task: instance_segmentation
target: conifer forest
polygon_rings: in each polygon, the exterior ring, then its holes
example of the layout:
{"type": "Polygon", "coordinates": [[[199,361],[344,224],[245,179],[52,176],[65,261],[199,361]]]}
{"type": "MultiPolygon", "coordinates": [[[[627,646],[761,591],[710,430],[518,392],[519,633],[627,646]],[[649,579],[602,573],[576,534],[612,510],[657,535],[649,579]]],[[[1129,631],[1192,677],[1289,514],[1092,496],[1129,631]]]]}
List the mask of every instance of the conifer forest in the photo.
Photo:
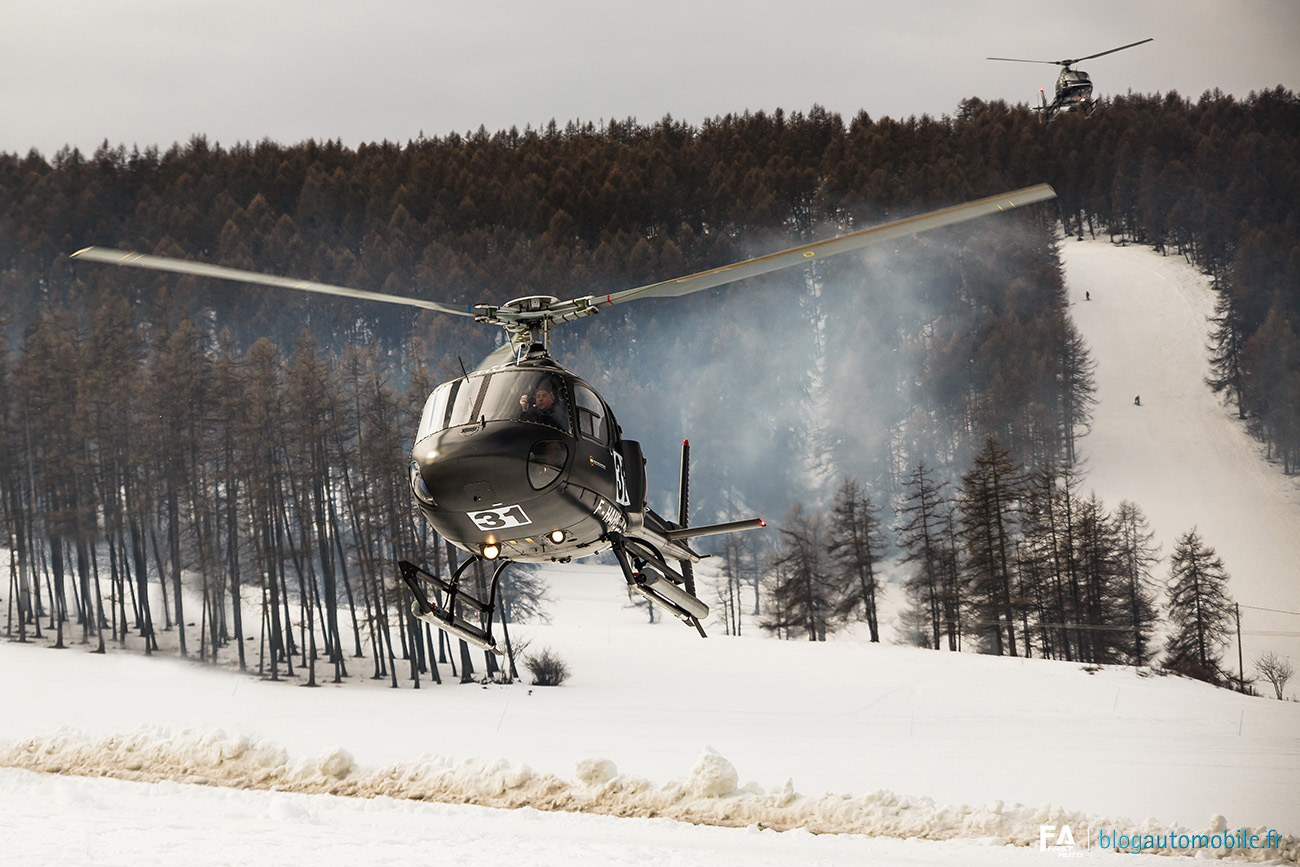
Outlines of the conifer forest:
{"type": "MultiPolygon", "coordinates": [[[[641,301],[565,326],[551,352],[598,389],[647,456],[652,508],[671,512],[682,438],[693,441],[692,504],[701,523],[763,513],[775,527],[714,542],[720,583],[701,590],[729,634],[760,627],[788,639],[815,640],[857,621],[880,639],[876,594],[887,559],[902,561],[909,606],[897,637],[926,647],[1106,663],[1155,663],[1221,683],[1227,570],[1193,531],[1181,538],[1168,566],[1158,568],[1140,505],[1082,497],[1075,445],[1089,430],[1093,361],[1068,316],[1058,245],[1080,235],[1146,245],[1209,273],[1218,297],[1209,352],[1216,389],[1288,475],[1300,469],[1300,98],[1281,88],[1247,97],[1128,94],[1045,124],[1026,107],[968,99],[950,117],[846,118],[821,110],[725,115],[693,127],[675,120],[579,122],[345,148],[337,142],[219,143],[200,137],[170,147],[0,155],[0,517],[10,553],[6,634],[159,651],[158,634],[174,629],[181,655],[275,674],[436,678],[451,645],[413,619],[394,564],[405,557],[444,571],[456,555],[417,516],[406,481],[410,441],[429,390],[473,367],[502,339],[498,328],[387,305],[72,262],[69,253],[95,244],[452,303],[494,303],[528,295],[584,296],[639,286],[978,197],[1047,181],[1059,194],[1055,201],[690,297],[641,301]],[[1171,639],[1154,639],[1163,617],[1171,639]]],[[[544,575],[520,572],[505,588],[504,616],[521,622],[544,611],[544,575]]],[[[467,676],[474,664],[463,650],[450,659],[467,676]]]]}

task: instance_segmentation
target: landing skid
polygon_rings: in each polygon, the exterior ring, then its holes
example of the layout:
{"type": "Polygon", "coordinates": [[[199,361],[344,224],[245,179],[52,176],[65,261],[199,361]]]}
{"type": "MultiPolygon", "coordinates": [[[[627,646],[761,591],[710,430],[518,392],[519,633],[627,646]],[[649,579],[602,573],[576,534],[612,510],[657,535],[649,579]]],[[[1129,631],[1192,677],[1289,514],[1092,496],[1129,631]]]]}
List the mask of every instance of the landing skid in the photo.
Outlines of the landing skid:
{"type": "MultiPolygon", "coordinates": [[[[417,618],[473,645],[500,656],[504,655],[497,645],[491,631],[500,579],[510,561],[499,561],[492,577],[486,602],[460,588],[460,578],[467,568],[483,559],[475,556],[461,563],[448,582],[409,561],[399,561],[400,576],[413,595],[412,612],[417,618]],[[472,623],[457,613],[458,606],[467,606],[480,613],[483,626],[472,623]],[[430,587],[436,592],[432,597],[426,589],[430,587]]],[[[612,547],[630,589],[665,608],[687,624],[694,627],[702,637],[708,637],[699,621],[708,615],[708,606],[680,585],[685,580],[672,570],[654,548],[641,540],[619,536],[613,540],[612,547]]]]}
{"type": "Polygon", "coordinates": [[[612,548],[629,587],[647,599],[664,607],[688,625],[693,626],[702,637],[708,637],[699,621],[708,615],[708,606],[679,584],[683,579],[675,573],[652,547],[638,540],[620,536],[613,540],[612,548]]]}
{"type": "Polygon", "coordinates": [[[448,582],[410,562],[402,561],[398,564],[402,578],[414,597],[412,612],[417,618],[469,643],[499,656],[505,655],[498,647],[491,633],[491,627],[499,581],[510,561],[499,561],[491,579],[488,598],[485,602],[459,588],[460,577],[471,564],[481,561],[481,557],[473,556],[459,565],[448,582]],[[467,605],[482,614],[483,627],[474,624],[455,613],[458,605],[467,605]],[[424,584],[431,585],[438,593],[432,600],[426,591],[424,584]]]}

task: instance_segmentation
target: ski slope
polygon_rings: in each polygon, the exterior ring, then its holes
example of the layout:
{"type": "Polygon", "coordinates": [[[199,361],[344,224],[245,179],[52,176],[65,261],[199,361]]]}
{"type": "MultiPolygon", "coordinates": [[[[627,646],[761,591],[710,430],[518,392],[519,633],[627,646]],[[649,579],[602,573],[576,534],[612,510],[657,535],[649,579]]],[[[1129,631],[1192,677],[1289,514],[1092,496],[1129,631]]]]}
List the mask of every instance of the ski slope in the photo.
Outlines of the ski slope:
{"type": "MultiPolygon", "coordinates": [[[[1239,695],[1180,678],[1147,676],[1123,667],[1088,671],[1073,663],[942,653],[855,641],[776,642],[755,634],[701,640],[675,621],[652,625],[625,602],[615,570],[576,564],[551,570],[552,620],[511,631],[561,655],[574,674],[563,687],[409,684],[370,680],[368,660],[352,660],[352,682],[309,690],[166,659],[1,643],[5,704],[0,716],[0,838],[6,863],[121,865],[313,864],[563,865],[1026,864],[1064,853],[1104,859],[1097,832],[1277,831],[1289,836],[1282,849],[1246,855],[1300,860],[1300,704],[1239,695]],[[1060,826],[1070,825],[1084,852],[1055,845],[1060,826]]],[[[1241,603],[1298,611],[1295,529],[1300,523],[1294,486],[1264,462],[1227,412],[1198,388],[1208,291],[1194,269],[1142,249],[1066,240],[1062,248],[1076,320],[1097,359],[1098,401],[1092,434],[1083,442],[1090,485],[1111,508],[1127,497],[1144,507],[1167,553],[1176,535],[1194,524],[1222,555],[1241,603]]],[[[1263,633],[1299,631],[1283,614],[1272,628],[1248,608],[1248,654],[1291,638],[1263,633]]],[[[1125,865],[1169,864],[1167,855],[1127,856],[1125,865]]]]}
{"type": "MultiPolygon", "coordinates": [[[[1288,654],[1300,670],[1300,613],[1300,600],[1300,480],[1282,475],[1280,465],[1264,460],[1264,448],[1247,434],[1244,423],[1203,384],[1210,372],[1206,349],[1214,301],[1208,280],[1178,256],[1163,257],[1148,248],[1066,239],[1061,244],[1074,320],[1090,346],[1096,365],[1097,404],[1092,432],[1080,441],[1086,484],[1112,509],[1127,498],[1143,508],[1167,558],[1179,536],[1194,527],[1219,555],[1231,577],[1229,589],[1242,608],[1243,656],[1247,676],[1251,676],[1252,660],[1266,650],[1288,654]]],[[[1235,646],[1228,667],[1238,671],[1235,646]]]]}

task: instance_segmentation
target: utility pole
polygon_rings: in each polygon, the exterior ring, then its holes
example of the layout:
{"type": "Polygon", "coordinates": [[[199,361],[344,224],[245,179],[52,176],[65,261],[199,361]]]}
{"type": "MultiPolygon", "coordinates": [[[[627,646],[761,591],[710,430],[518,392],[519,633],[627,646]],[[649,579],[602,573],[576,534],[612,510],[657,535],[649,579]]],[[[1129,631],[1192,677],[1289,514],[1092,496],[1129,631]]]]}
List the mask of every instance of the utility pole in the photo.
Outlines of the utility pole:
{"type": "Polygon", "coordinates": [[[1239,691],[1244,693],[1244,671],[1243,654],[1241,640],[1240,607],[1239,603],[1234,603],[1238,649],[1239,661],[1239,691]]]}

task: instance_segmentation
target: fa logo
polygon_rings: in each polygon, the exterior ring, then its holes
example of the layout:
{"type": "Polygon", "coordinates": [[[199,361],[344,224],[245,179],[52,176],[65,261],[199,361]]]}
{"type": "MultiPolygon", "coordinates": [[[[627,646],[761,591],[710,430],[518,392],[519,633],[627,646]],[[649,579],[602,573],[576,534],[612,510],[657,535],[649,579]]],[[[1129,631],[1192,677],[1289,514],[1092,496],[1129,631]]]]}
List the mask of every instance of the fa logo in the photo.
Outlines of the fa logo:
{"type": "Polygon", "coordinates": [[[1050,848],[1057,850],[1057,854],[1063,857],[1082,857],[1082,851],[1077,847],[1071,827],[1067,824],[1061,826],[1058,833],[1056,825],[1040,825],[1040,851],[1046,851],[1050,848]]]}

